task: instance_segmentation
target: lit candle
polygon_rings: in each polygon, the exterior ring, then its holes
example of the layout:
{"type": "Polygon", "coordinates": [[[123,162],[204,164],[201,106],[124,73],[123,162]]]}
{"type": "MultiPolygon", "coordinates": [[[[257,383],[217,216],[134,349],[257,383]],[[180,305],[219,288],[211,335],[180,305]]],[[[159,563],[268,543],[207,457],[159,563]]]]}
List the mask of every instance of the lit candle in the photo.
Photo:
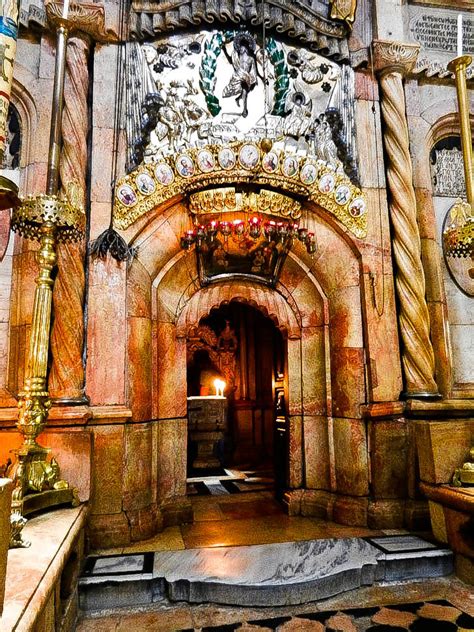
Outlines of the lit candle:
{"type": "Polygon", "coordinates": [[[458,14],[457,31],[457,57],[461,57],[463,53],[462,49],[463,47],[463,19],[462,14],[458,14]]]}
{"type": "Polygon", "coordinates": [[[69,4],[69,0],[64,0],[62,15],[62,17],[65,21],[67,19],[68,15],[69,4]]]}

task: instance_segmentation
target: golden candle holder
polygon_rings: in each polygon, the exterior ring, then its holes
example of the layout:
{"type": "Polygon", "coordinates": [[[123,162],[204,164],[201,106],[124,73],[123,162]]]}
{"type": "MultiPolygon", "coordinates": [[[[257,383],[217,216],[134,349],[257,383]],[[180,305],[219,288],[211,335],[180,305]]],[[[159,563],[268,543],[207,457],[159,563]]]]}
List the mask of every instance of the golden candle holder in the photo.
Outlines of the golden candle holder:
{"type": "Polygon", "coordinates": [[[54,281],[52,274],[57,261],[56,246],[59,241],[73,241],[81,238],[85,225],[85,216],[83,210],[69,200],[63,200],[54,195],[40,195],[28,198],[13,210],[11,228],[26,238],[38,240],[41,244],[37,254],[39,269],[36,285],[24,389],[19,393],[19,416],[16,425],[23,437],[23,443],[19,449],[14,451],[16,462],[11,465],[6,475],[14,479],[14,488],[12,496],[12,511],[23,515],[55,505],[67,503],[78,504],[77,490],[59,477],[59,466],[54,458],[47,460],[50,450],[38,444],[36,440],[45,426],[51,404],[47,388],[47,376],[52,297],[54,281]]]}
{"type": "MultiPolygon", "coordinates": [[[[443,235],[443,248],[446,255],[453,257],[470,257],[474,262],[474,195],[472,139],[469,115],[469,108],[466,77],[466,71],[472,62],[472,57],[468,55],[462,55],[450,61],[447,69],[454,73],[458,100],[464,170],[467,202],[458,199],[450,210],[449,221],[443,235]]],[[[474,485],[474,447],[472,447],[469,454],[470,461],[465,462],[462,467],[456,469],[453,478],[453,486],[474,485]]],[[[469,277],[474,278],[474,266],[468,270],[469,277]]]]}
{"type": "Polygon", "coordinates": [[[55,458],[48,459],[50,449],[37,444],[37,438],[45,426],[51,405],[47,385],[48,360],[54,278],[52,274],[57,262],[57,242],[81,240],[85,229],[85,213],[79,202],[78,188],[75,182],[62,183],[67,192],[65,197],[58,197],[59,179],[59,162],[61,146],[61,126],[64,97],[64,85],[68,31],[69,24],[64,16],[57,20],[57,39],[48,162],[46,193],[28,197],[17,205],[12,211],[11,228],[26,238],[39,241],[40,245],[37,255],[39,270],[36,285],[24,387],[18,396],[19,417],[16,425],[24,440],[19,449],[14,451],[17,460],[8,468],[6,475],[13,479],[11,547],[27,546],[19,533],[25,522],[24,515],[57,505],[69,503],[76,507],[79,503],[77,490],[60,478],[59,466],[55,458]]]}

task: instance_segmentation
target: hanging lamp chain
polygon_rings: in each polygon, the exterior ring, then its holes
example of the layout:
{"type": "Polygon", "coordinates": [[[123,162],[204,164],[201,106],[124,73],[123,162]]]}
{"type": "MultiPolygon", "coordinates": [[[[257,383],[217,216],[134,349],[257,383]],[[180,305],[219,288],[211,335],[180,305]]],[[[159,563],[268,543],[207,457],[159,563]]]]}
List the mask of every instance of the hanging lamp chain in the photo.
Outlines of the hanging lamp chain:
{"type": "Polygon", "coordinates": [[[114,121],[112,151],[111,192],[111,207],[109,227],[90,244],[89,251],[92,258],[106,259],[108,254],[119,262],[125,261],[129,262],[137,255],[137,248],[129,246],[121,236],[113,227],[113,208],[118,169],[119,151],[119,146],[123,108],[124,77],[127,72],[125,50],[125,43],[127,35],[128,14],[126,8],[126,0],[120,0],[119,9],[119,35],[116,61],[115,82],[116,96],[114,106],[114,121]]]}

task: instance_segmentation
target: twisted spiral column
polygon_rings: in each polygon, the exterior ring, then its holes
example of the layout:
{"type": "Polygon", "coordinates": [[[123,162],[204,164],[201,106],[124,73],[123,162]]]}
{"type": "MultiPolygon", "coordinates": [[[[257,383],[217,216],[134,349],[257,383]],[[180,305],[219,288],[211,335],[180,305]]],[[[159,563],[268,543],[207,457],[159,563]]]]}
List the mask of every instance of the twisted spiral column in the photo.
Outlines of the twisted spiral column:
{"type": "Polygon", "coordinates": [[[405,395],[413,397],[429,397],[438,396],[438,389],[434,378],[435,366],[433,347],[431,343],[429,314],[425,296],[425,279],[421,256],[421,244],[416,215],[416,201],[413,183],[412,164],[409,149],[409,135],[405,107],[403,76],[413,67],[420,47],[392,42],[375,41],[373,45],[375,68],[378,72],[381,89],[381,105],[384,127],[384,141],[387,158],[387,178],[389,193],[389,206],[393,235],[392,243],[396,269],[395,282],[399,305],[399,325],[402,342],[402,358],[405,380],[405,395]]]}
{"type": "MultiPolygon", "coordinates": [[[[64,243],[58,247],[58,271],[53,294],[54,318],[51,339],[52,364],[49,379],[49,388],[51,396],[55,399],[80,402],[84,400],[84,369],[83,365],[84,323],[83,311],[85,288],[85,273],[84,269],[85,241],[77,243],[64,243]]],[[[89,80],[88,65],[89,41],[85,37],[74,36],[69,39],[67,53],[67,61],[64,93],[65,97],[62,124],[62,137],[63,143],[60,162],[60,177],[63,189],[67,189],[69,183],[75,182],[80,203],[85,204],[87,153],[88,114],[87,100],[89,80]]]]}

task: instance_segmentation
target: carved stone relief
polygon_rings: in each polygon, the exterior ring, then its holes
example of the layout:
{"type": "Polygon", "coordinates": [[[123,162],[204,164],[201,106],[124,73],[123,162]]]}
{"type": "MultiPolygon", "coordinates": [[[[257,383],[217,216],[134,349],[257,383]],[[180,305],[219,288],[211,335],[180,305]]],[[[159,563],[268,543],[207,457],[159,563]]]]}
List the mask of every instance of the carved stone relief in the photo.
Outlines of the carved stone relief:
{"type": "Polygon", "coordinates": [[[130,31],[132,38],[145,39],[180,28],[204,24],[220,23],[232,28],[248,23],[260,28],[264,17],[267,30],[274,32],[284,33],[290,38],[303,42],[312,50],[324,49],[330,57],[346,61],[349,57],[347,39],[350,29],[349,25],[353,22],[356,8],[357,0],[309,0],[305,2],[283,2],[279,0],[266,0],[265,4],[258,0],[248,0],[244,2],[237,0],[222,0],[215,2],[208,0],[169,0],[165,2],[158,0],[133,0],[130,20],[130,31]]]}
{"type": "Polygon", "coordinates": [[[464,198],[466,194],[465,191],[464,172],[462,151],[456,147],[451,149],[442,149],[434,151],[434,163],[432,167],[434,191],[435,195],[440,196],[457,198],[458,197],[464,198]]]}
{"type": "Polygon", "coordinates": [[[131,43],[127,51],[127,127],[129,154],[129,169],[141,163],[155,162],[189,148],[223,144],[248,138],[258,142],[270,136],[276,149],[289,149],[299,156],[312,151],[318,158],[336,166],[355,152],[353,71],[348,67],[341,68],[336,64],[316,54],[278,42],[272,38],[267,39],[265,50],[252,34],[244,32],[203,32],[195,34],[169,38],[142,45],[131,43]]]}

